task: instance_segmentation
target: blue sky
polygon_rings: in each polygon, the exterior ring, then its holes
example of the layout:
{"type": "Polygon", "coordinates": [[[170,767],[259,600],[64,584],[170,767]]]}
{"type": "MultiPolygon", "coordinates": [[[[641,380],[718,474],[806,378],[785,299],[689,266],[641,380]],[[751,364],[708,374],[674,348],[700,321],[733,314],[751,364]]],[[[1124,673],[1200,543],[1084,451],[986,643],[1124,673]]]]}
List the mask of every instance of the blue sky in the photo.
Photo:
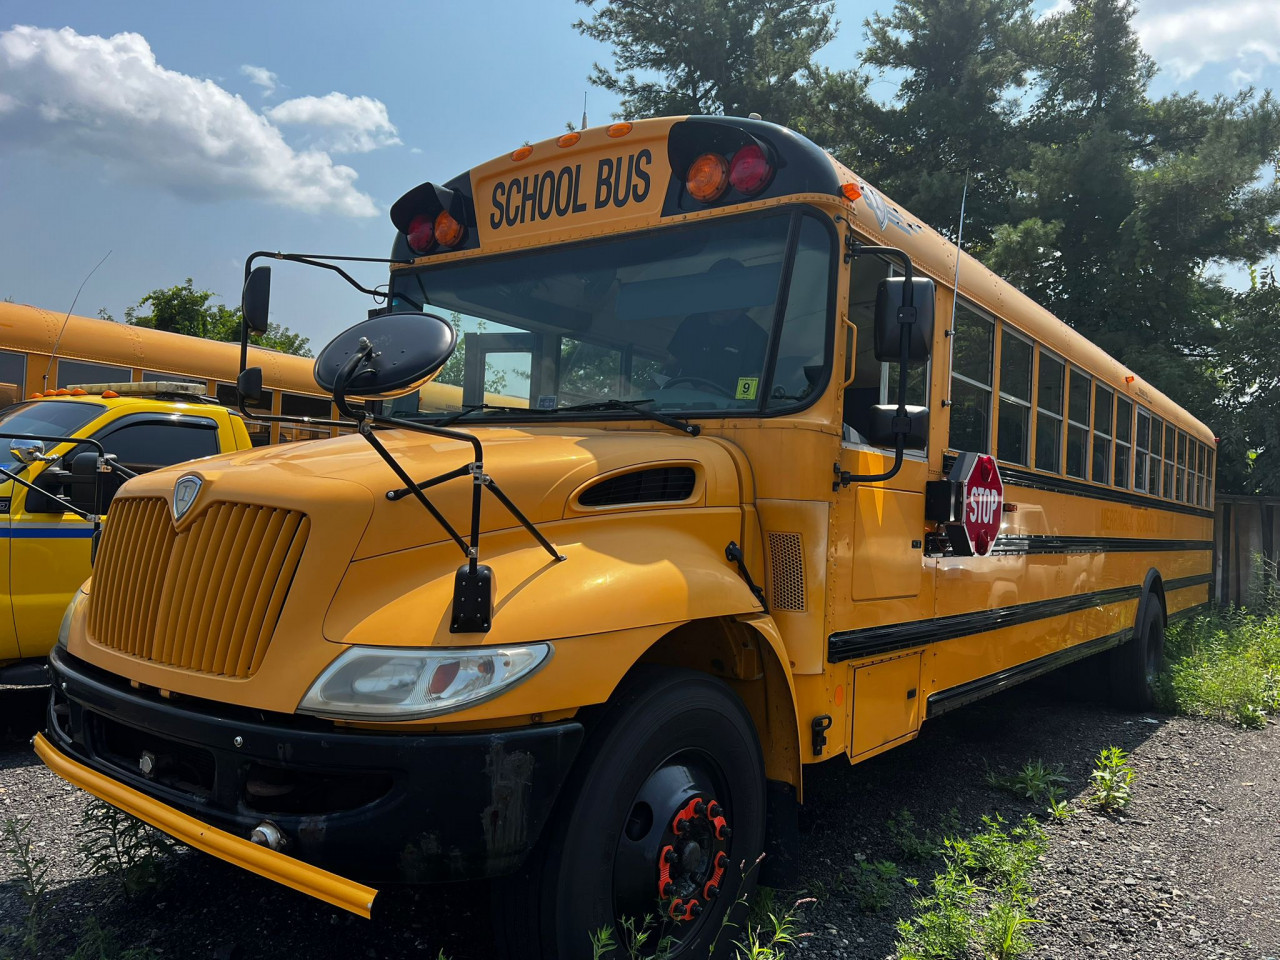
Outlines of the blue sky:
{"type": "MultiPolygon", "coordinates": [[[[350,4],[320,0],[304,3],[39,2],[9,0],[0,20],[0,296],[65,311],[84,275],[110,250],[111,256],[86,285],[75,312],[92,316],[102,306],[118,317],[149,290],[192,279],[235,304],[245,256],[256,249],[386,256],[393,236],[385,211],[400,194],[423,180],[442,180],[523,143],[555,135],[581,116],[584,91],[591,124],[607,122],[618,105],[610,95],[585,83],[593,60],[609,63],[609,51],[575,33],[570,24],[590,10],[570,0],[480,0],[386,5],[377,19],[354,14],[350,4]]],[[[1280,89],[1280,3],[1273,0],[1146,0],[1135,22],[1144,45],[1162,67],[1153,92],[1232,92],[1247,84],[1280,89]]],[[[362,316],[368,300],[324,273],[281,264],[273,273],[272,318],[312,338],[313,349],[362,316]]],[[[840,34],[822,57],[831,66],[850,67],[864,44],[863,20],[891,0],[837,0],[840,34]]],[[[378,283],[385,273],[370,267],[357,274],[368,284],[378,283]]],[[[887,98],[896,84],[888,78],[873,90],[887,98]]]]}

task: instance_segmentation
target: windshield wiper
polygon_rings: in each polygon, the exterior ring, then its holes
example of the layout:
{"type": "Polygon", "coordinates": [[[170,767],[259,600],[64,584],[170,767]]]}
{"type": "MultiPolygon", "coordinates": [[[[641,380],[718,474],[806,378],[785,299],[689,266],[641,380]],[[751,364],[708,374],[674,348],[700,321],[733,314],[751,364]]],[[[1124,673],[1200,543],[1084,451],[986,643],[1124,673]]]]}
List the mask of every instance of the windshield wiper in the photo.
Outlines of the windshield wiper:
{"type": "Polygon", "coordinates": [[[540,408],[482,404],[470,405],[439,420],[432,421],[431,425],[438,428],[447,426],[480,411],[493,411],[509,413],[545,415],[572,412],[614,411],[629,412],[640,418],[647,419],[672,427],[690,436],[700,435],[701,427],[684,419],[650,410],[642,409],[639,405],[655,402],[651,397],[633,400],[612,399],[586,402],[557,408],[540,408]]]}
{"type": "Polygon", "coordinates": [[[429,421],[429,425],[433,427],[443,427],[469,416],[474,413],[487,410],[491,411],[525,413],[534,412],[548,412],[546,411],[531,411],[531,408],[483,403],[465,406],[462,410],[450,414],[438,420],[429,421]]]}
{"type": "Polygon", "coordinates": [[[574,412],[607,411],[630,412],[641,418],[648,419],[676,429],[691,436],[698,436],[702,430],[699,425],[690,423],[685,419],[651,410],[641,408],[641,404],[654,403],[652,397],[633,400],[625,400],[611,399],[587,402],[556,408],[547,412],[555,413],[574,412]]]}

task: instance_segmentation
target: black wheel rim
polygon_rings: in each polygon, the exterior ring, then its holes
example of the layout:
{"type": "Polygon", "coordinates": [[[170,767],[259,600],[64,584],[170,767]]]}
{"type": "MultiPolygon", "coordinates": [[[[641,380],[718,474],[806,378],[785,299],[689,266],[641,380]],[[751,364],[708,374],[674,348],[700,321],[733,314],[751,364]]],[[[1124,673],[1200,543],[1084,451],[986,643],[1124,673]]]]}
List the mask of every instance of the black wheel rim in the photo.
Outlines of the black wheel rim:
{"type": "Polygon", "coordinates": [[[724,776],[714,759],[700,752],[686,751],[669,758],[652,771],[636,792],[621,828],[613,865],[613,909],[616,927],[623,938],[629,922],[638,930],[646,922],[651,933],[641,954],[657,954],[663,941],[690,944],[700,941],[731,868],[732,808],[724,776]]]}

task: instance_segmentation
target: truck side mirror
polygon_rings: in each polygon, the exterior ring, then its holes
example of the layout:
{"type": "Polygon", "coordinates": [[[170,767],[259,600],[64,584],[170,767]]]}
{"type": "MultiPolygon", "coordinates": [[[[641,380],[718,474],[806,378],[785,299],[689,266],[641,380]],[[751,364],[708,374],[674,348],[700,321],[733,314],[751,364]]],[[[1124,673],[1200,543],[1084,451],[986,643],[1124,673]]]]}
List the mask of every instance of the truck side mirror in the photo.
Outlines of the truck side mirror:
{"type": "Polygon", "coordinates": [[[906,417],[899,418],[897,405],[876,405],[871,407],[871,416],[868,440],[875,446],[894,446],[899,436],[904,436],[904,449],[924,450],[927,445],[929,426],[929,411],[927,407],[909,405],[905,407],[906,417]]]}
{"type": "Polygon", "coordinates": [[[68,499],[72,506],[89,513],[97,513],[99,509],[97,495],[98,483],[104,484],[105,488],[100,509],[105,512],[109,500],[119,485],[118,480],[109,474],[98,474],[98,454],[92,450],[86,450],[71,457],[66,487],[68,499]]]}
{"type": "Polygon", "coordinates": [[[269,323],[268,319],[271,276],[271,267],[261,266],[252,270],[244,285],[241,304],[243,321],[251,334],[262,334],[267,332],[269,323]]]}
{"type": "Polygon", "coordinates": [[[875,309],[874,348],[876,359],[881,362],[898,362],[901,357],[901,335],[909,328],[908,359],[915,361],[929,360],[933,336],[935,288],[933,280],[929,278],[914,277],[912,285],[912,305],[906,308],[903,303],[906,290],[905,277],[883,279],[878,286],[875,309]],[[914,322],[903,323],[906,318],[905,310],[914,310],[914,322]]]}

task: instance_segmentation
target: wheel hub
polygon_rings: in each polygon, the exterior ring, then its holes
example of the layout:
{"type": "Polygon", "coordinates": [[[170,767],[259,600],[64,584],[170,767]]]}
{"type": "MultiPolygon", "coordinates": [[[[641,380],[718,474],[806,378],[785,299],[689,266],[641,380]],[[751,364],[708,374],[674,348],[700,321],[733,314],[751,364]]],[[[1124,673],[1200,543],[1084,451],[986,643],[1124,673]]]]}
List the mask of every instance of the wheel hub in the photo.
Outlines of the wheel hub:
{"type": "Polygon", "coordinates": [[[658,892],[667,914],[676,921],[685,922],[692,920],[702,912],[704,905],[718,895],[728,860],[726,849],[731,830],[719,804],[700,795],[692,798],[673,817],[668,828],[670,838],[674,841],[663,845],[658,864],[658,892]]]}

